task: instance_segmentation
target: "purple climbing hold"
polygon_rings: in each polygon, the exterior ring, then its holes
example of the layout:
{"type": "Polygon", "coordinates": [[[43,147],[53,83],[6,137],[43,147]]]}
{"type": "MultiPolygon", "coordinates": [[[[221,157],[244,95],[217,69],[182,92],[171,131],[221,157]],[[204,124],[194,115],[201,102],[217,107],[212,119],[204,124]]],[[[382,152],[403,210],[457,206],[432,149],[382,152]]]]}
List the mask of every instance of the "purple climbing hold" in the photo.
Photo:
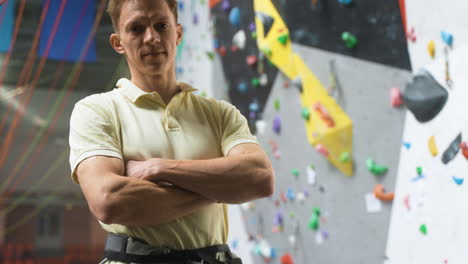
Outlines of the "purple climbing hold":
{"type": "Polygon", "coordinates": [[[255,23],[251,23],[249,26],[249,30],[253,32],[257,29],[256,28],[255,23]]]}
{"type": "Polygon", "coordinates": [[[281,120],[279,116],[278,117],[277,115],[273,121],[273,129],[275,133],[279,134],[281,131],[281,120]]]}
{"type": "Polygon", "coordinates": [[[224,0],[222,3],[222,8],[225,12],[229,12],[231,7],[230,1],[228,0],[224,0]]]}

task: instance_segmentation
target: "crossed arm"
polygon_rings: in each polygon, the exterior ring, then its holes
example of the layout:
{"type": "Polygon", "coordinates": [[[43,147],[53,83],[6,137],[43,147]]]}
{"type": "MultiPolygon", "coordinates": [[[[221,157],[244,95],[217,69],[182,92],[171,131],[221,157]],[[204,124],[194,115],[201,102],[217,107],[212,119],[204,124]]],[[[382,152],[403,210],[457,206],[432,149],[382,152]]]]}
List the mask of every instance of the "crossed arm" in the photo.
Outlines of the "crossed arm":
{"type": "Polygon", "coordinates": [[[169,222],[175,219],[192,213],[215,202],[230,203],[240,203],[263,197],[269,196],[273,193],[274,177],[270,162],[264,152],[258,145],[251,143],[246,143],[235,146],[225,157],[207,160],[175,160],[154,158],[144,161],[130,161],[125,164],[119,159],[100,156],[91,157],[81,162],[77,169],[78,178],[90,208],[97,218],[105,223],[115,223],[132,226],[156,225],[169,222]]]}

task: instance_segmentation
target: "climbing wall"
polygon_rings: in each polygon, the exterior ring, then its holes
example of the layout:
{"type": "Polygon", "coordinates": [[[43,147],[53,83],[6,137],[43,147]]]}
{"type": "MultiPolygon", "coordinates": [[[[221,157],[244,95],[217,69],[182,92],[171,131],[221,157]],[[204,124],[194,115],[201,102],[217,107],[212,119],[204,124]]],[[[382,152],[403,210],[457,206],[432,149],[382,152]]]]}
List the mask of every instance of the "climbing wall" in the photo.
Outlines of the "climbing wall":
{"type": "MultiPolygon", "coordinates": [[[[217,3],[212,9],[216,27],[214,46],[222,63],[232,101],[246,116],[272,161],[276,174],[276,191],[275,196],[243,205],[243,214],[250,240],[238,242],[248,245],[256,263],[384,263],[385,250],[395,178],[401,149],[408,146],[401,144],[405,112],[398,93],[410,77],[405,35],[397,1],[387,5],[363,2],[348,4],[329,1],[312,1],[306,3],[295,1],[254,1],[248,6],[245,2],[224,0],[217,3]],[[260,79],[266,74],[268,81],[258,86],[253,81],[246,88],[242,83],[253,74],[260,79]],[[246,33],[245,50],[230,48],[237,43],[240,28],[246,33]],[[362,27],[374,27],[366,33],[362,27]]],[[[231,240],[236,241],[237,234],[231,234],[231,240]]]]}
{"type": "Polygon", "coordinates": [[[403,86],[410,75],[405,71],[341,55],[299,45],[294,45],[294,51],[306,59],[306,63],[322,83],[327,84],[331,83],[329,68],[321,66],[334,61],[336,72],[342,93],[341,105],[354,122],[354,162],[355,168],[353,176],[345,176],[333,166],[318,152],[308,144],[306,132],[301,114],[300,92],[292,87],[285,88],[284,83],[288,79],[282,75],[277,76],[265,108],[263,122],[264,131],[257,136],[271,159],[276,175],[276,193],[270,198],[264,199],[242,206],[248,231],[254,239],[252,245],[252,253],[255,258],[255,263],[264,263],[264,259],[272,259],[273,263],[281,263],[281,257],[285,254],[290,254],[296,263],[383,263],[385,246],[390,215],[391,203],[379,201],[372,197],[375,184],[382,184],[392,192],[399,158],[398,153],[402,147],[401,140],[405,114],[403,110],[391,108],[389,97],[389,88],[403,86]],[[379,164],[388,166],[388,173],[381,175],[375,175],[369,171],[366,162],[370,158],[379,164]],[[272,129],[275,118],[281,120],[281,132],[277,133],[272,129]],[[320,215],[315,217],[314,208],[320,209],[320,215]],[[361,76],[363,72],[367,73],[365,77],[361,76]],[[366,199],[370,199],[368,206],[366,199]]]}
{"type": "Polygon", "coordinates": [[[464,31],[468,25],[465,18],[468,5],[467,1],[453,1],[448,5],[436,0],[424,1],[406,1],[405,7],[408,31],[413,32],[414,37],[407,40],[414,76],[405,93],[411,109],[406,116],[403,138],[411,148],[401,150],[395,197],[392,214],[387,247],[388,264],[401,263],[415,264],[420,263],[465,263],[468,258],[466,247],[468,240],[468,230],[466,226],[468,215],[463,205],[468,197],[465,180],[468,167],[468,151],[466,145],[468,129],[466,100],[468,80],[466,76],[468,53],[466,46],[468,39],[464,31]],[[437,10],[430,19],[423,10],[437,10]]]}

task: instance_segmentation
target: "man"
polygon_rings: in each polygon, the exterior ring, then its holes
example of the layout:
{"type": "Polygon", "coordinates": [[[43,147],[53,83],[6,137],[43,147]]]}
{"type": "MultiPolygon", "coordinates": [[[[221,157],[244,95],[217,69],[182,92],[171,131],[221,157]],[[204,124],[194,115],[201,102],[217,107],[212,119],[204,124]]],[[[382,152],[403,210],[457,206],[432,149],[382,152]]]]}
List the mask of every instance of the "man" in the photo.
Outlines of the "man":
{"type": "Polygon", "coordinates": [[[194,89],[186,84],[177,82],[175,76],[175,63],[176,47],[182,39],[182,27],[177,22],[177,0],[110,0],[108,9],[115,31],[110,37],[110,43],[115,51],[125,56],[131,73],[131,80],[121,79],[113,91],[89,96],[76,104],[70,120],[70,160],[73,180],[80,185],[92,212],[109,235],[107,242],[104,263],[232,263],[232,256],[226,245],[228,225],[226,204],[237,204],[272,195],[274,187],[274,177],[271,165],[266,155],[248,129],[246,120],[235,107],[223,101],[208,99],[193,94],[194,89]]]}

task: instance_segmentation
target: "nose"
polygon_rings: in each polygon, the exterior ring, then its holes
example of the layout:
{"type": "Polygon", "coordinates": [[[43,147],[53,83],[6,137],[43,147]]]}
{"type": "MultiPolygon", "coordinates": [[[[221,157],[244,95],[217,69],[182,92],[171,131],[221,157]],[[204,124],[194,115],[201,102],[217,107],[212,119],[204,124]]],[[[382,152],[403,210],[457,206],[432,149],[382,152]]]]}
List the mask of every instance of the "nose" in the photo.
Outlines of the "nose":
{"type": "Polygon", "coordinates": [[[159,43],[160,41],[160,36],[158,32],[152,27],[147,27],[146,32],[145,30],[144,41],[145,43],[150,44],[159,43]]]}

